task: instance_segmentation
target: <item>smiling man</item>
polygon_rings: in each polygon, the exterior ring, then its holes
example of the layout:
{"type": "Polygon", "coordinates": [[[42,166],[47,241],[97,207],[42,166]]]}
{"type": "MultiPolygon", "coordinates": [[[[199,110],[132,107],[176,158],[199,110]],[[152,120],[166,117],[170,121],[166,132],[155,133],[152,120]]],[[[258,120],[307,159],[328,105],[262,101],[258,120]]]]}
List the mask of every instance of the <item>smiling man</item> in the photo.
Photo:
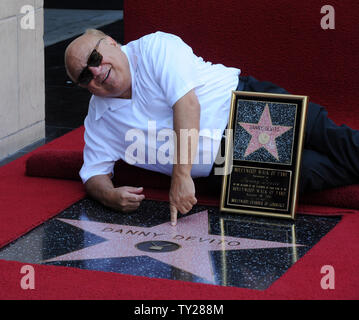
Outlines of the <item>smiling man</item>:
{"type": "Polygon", "coordinates": [[[125,54],[120,48],[116,41],[96,30],[91,30],[71,43],[68,47],[65,53],[65,63],[69,76],[74,82],[87,89],[93,94],[98,96],[131,99],[131,76],[129,63],[125,54]],[[93,66],[87,64],[89,57],[89,48],[93,47],[96,52],[101,51],[101,57],[95,54],[93,58],[93,66]]]}
{"type": "MultiPolygon", "coordinates": [[[[65,62],[68,75],[73,81],[93,94],[85,122],[85,137],[84,162],[80,175],[89,194],[107,206],[125,212],[136,210],[144,198],[143,189],[129,186],[115,188],[111,179],[115,162],[121,159],[125,160],[129,146],[128,133],[135,129],[143,133],[143,138],[135,142],[145,145],[144,162],[131,163],[137,166],[172,176],[169,196],[172,223],[176,223],[177,211],[185,214],[197,203],[193,178],[207,176],[214,177],[213,182],[218,185],[222,179],[213,175],[213,166],[229,116],[231,92],[237,90],[278,93],[288,92],[269,82],[260,82],[253,78],[240,76],[240,69],[227,67],[221,64],[212,64],[195,55],[190,47],[177,36],[162,32],[153,33],[122,46],[110,37],[97,30],[88,30],[85,34],[74,40],[66,49],[65,62]],[[158,132],[173,132],[166,138],[174,145],[164,151],[163,142],[157,140],[158,132]],[[171,158],[170,162],[153,161],[150,156],[154,151],[163,153],[162,158],[171,158]],[[153,136],[148,127],[155,122],[156,131],[153,136]],[[192,133],[183,136],[183,132],[192,133]]],[[[310,102],[307,115],[306,134],[302,162],[300,191],[311,191],[355,183],[359,180],[359,132],[344,126],[337,126],[329,119],[324,108],[310,102]]]]}

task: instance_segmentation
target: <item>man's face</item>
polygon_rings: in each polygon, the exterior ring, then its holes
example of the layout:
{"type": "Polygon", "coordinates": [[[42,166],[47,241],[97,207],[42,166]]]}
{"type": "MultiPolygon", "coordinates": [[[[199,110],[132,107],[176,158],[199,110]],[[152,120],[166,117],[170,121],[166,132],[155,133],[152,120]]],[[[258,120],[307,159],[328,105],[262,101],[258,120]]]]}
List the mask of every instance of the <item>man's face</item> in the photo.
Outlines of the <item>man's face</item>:
{"type": "Polygon", "coordinates": [[[88,70],[92,73],[93,77],[88,84],[78,84],[85,88],[95,95],[105,97],[131,98],[131,76],[129,64],[127,57],[116,42],[111,37],[106,37],[99,42],[99,39],[91,35],[83,35],[72,42],[69,46],[66,52],[66,63],[68,74],[73,81],[77,82],[82,71],[87,67],[88,58],[98,43],[97,50],[103,57],[100,65],[96,67],[88,66],[88,70]]]}

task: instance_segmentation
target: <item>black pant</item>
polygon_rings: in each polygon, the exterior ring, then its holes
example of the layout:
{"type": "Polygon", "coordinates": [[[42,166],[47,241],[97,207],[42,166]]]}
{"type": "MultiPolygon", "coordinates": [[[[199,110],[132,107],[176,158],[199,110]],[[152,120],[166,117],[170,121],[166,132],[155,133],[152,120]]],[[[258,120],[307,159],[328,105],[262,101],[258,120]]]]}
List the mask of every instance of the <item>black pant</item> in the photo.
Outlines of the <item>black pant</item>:
{"type": "MultiPolygon", "coordinates": [[[[359,131],[352,129],[345,125],[338,126],[331,120],[327,116],[327,111],[321,106],[315,103],[309,102],[308,107],[306,125],[306,131],[302,158],[300,182],[300,193],[322,190],[357,183],[359,182],[359,131]]],[[[248,77],[240,77],[239,84],[237,90],[256,92],[265,92],[270,93],[289,94],[286,90],[270,82],[261,82],[250,76],[248,77]]]]}

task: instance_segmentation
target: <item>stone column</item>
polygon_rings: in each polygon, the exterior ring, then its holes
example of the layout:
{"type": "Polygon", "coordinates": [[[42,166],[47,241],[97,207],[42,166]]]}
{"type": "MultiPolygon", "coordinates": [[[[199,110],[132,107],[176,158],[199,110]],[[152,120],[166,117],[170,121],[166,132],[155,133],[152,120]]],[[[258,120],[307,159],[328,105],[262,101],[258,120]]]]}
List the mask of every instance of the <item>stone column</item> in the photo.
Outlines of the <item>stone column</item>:
{"type": "Polygon", "coordinates": [[[0,0],[0,7],[0,159],[14,153],[24,147],[45,137],[45,98],[44,75],[43,10],[43,0],[0,0]]]}

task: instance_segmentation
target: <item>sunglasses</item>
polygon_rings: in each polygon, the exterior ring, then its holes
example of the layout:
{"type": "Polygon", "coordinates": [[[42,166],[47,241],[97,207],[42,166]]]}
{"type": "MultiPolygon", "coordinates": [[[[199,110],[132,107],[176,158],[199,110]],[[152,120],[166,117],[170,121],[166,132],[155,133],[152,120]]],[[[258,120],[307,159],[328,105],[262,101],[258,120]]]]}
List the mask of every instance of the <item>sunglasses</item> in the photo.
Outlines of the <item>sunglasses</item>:
{"type": "Polygon", "coordinates": [[[84,85],[88,85],[94,77],[92,73],[89,69],[88,67],[98,67],[101,63],[103,59],[103,57],[97,50],[101,41],[106,38],[101,38],[97,43],[95,47],[91,53],[87,61],[87,65],[82,71],[79,76],[77,81],[76,84],[84,85]]]}

